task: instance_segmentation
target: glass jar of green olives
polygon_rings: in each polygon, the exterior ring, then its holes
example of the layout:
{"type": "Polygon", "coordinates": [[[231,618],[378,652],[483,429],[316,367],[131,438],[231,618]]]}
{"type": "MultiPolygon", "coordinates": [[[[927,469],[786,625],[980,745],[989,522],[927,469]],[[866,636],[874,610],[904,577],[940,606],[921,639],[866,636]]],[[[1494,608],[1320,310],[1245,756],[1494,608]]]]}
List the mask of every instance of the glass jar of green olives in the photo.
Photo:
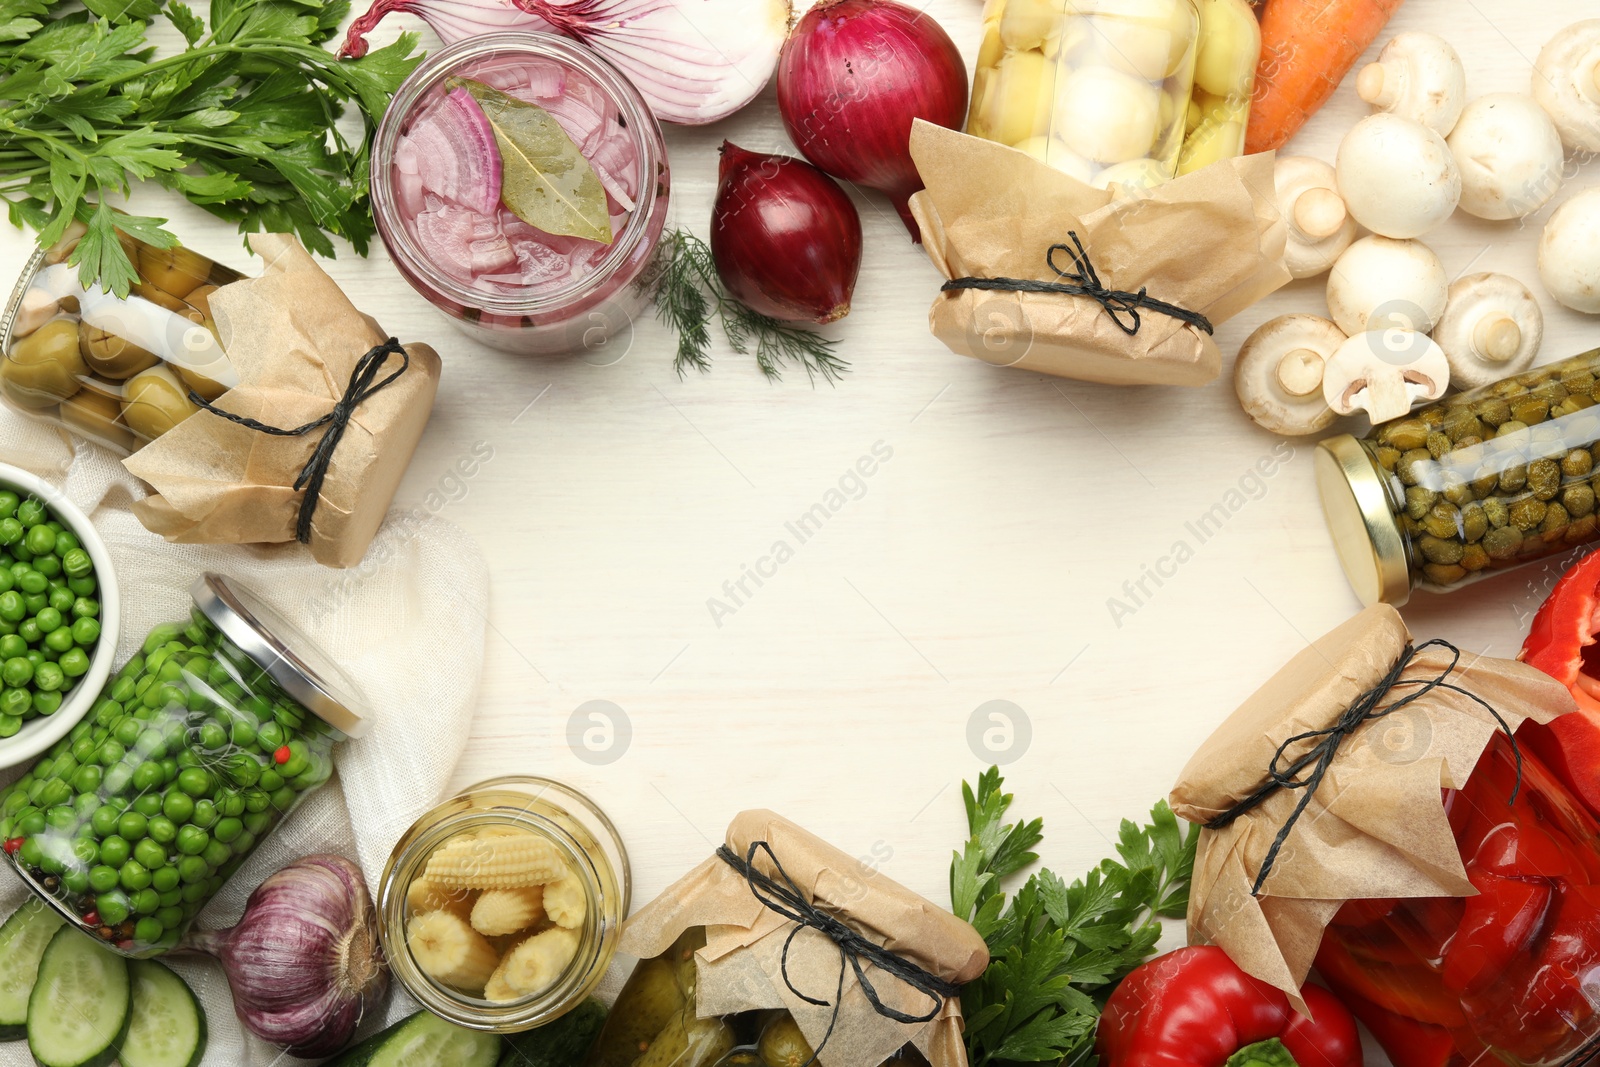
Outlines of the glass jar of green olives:
{"type": "Polygon", "coordinates": [[[1600,357],[1599,349],[1442,400],[1379,426],[1364,438],[1342,435],[1320,443],[1316,455],[1317,479],[1324,510],[1347,576],[1364,603],[1404,604],[1413,588],[1442,593],[1494,573],[1597,540],[1600,530],[1595,501],[1600,484],[1600,357]]]}
{"type": "Polygon", "coordinates": [[[121,454],[130,454],[197,411],[190,392],[212,402],[238,379],[219,341],[209,305],[210,294],[243,275],[184,248],[158,249],[118,233],[140,276],[126,299],[79,285],[78,270],[65,262],[82,236],[82,226],[75,226],[54,246],[35,251],[0,317],[0,400],[25,414],[50,420],[121,454]]]}
{"type": "Polygon", "coordinates": [[[111,680],[93,710],[22,777],[0,795],[0,830],[6,856],[28,885],[78,927],[126,955],[144,958],[174,947],[191,921],[266,835],[333,772],[332,752],[339,741],[362,733],[367,721],[357,689],[286,622],[235,581],[208,573],[190,589],[195,606],[189,619],[152,629],[140,650],[111,680]]]}
{"type": "Polygon", "coordinates": [[[1106,189],[1113,182],[1136,188],[1152,187],[1175,177],[1186,130],[1195,76],[1200,15],[1193,0],[987,0],[967,128],[969,134],[1010,145],[1080,180],[1106,189]]]}

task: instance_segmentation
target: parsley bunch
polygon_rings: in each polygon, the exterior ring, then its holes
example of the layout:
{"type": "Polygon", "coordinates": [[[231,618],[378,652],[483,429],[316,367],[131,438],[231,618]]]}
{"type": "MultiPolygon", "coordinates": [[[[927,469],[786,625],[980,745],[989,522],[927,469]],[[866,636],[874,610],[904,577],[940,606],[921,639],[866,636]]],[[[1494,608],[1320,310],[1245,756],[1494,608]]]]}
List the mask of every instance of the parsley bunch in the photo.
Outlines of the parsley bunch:
{"type": "Polygon", "coordinates": [[[1043,840],[1042,821],[1004,823],[1013,796],[1002,792],[1003,777],[992,767],[973,786],[962,786],[970,837],[963,849],[954,855],[951,872],[952,911],[978,929],[990,947],[991,963],[983,975],[963,989],[962,1004],[969,1058],[973,1067],[1007,1064],[1059,1062],[1075,1067],[1092,1061],[1095,1030],[1104,1000],[1119,981],[1148,958],[1161,935],[1160,918],[1181,918],[1185,913],[1199,829],[1185,830],[1163,800],[1153,809],[1150,824],[1142,827],[1124,820],[1116,849],[1122,861],[1108,859],[1070,886],[1048,869],[1032,874],[1008,901],[1001,882],[1039,859],[1033,849],[1043,840]]]}
{"type": "Polygon", "coordinates": [[[0,193],[13,224],[35,226],[44,244],[55,243],[75,219],[88,227],[71,258],[86,286],[97,282],[124,296],[137,276],[116,229],[161,248],[177,243],[160,219],[114,213],[106,202],[107,194],[126,194],[133,179],[157,181],[246,232],[295,232],[311,250],[333,256],[330,234],[345,238],[363,255],[374,230],[367,201],[369,140],[396,87],[420,60],[412,33],[358,60],[340,61],[322,47],[349,11],[349,0],[213,0],[205,21],[180,0],[46,0],[0,0],[0,193]],[[185,50],[162,58],[145,41],[149,21],[163,15],[183,37],[185,50]],[[347,103],[359,113],[341,124],[347,103]]]}

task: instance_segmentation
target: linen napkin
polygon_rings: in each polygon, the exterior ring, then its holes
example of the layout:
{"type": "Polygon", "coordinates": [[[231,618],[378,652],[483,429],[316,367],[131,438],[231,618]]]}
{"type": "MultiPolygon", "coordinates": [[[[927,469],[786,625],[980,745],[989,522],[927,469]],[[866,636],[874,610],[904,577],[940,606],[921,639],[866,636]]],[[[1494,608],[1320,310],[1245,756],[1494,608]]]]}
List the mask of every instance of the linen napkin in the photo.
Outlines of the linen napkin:
{"type": "MultiPolygon", "coordinates": [[[[110,550],[122,594],[122,624],[117,666],[129,659],[154,625],[188,617],[188,586],[205,569],[237,577],[282,613],[360,684],[375,722],[366,737],[341,743],[335,754],[337,777],[311,796],[263,842],[196,921],[199,927],[225,927],[235,923],[249,894],[266,876],[300,856],[326,850],[358,861],[373,891],[394,843],[416,818],[441,799],[468,735],[482,663],[488,604],[488,572],[476,543],[456,526],[431,516],[384,524],[365,563],[350,571],[329,571],[300,546],[245,547],[169,544],[136,521],[130,507],[145,492],[112,454],[0,406],[0,459],[54,482],[90,517],[110,550]]],[[[241,1030],[222,970],[208,958],[178,957],[165,960],[189,982],[204,1006],[210,1035],[203,1067],[253,1067],[300,1062],[241,1030]]],[[[9,914],[28,894],[20,879],[8,870],[0,872],[0,916],[9,914]]],[[[399,990],[392,992],[383,1018],[364,1021],[362,1036],[416,1009],[399,990]]],[[[32,1062],[24,1042],[0,1044],[0,1067],[28,1067],[32,1062]]],[[[26,766],[0,772],[0,781],[13,780],[26,766]]]]}

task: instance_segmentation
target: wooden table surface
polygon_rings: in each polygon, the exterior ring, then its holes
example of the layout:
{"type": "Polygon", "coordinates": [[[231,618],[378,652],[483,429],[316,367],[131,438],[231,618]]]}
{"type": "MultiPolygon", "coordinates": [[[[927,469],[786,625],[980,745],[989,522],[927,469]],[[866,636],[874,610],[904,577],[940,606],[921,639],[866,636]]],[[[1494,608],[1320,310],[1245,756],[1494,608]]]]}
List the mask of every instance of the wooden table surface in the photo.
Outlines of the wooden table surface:
{"type": "MultiPolygon", "coordinates": [[[[514,358],[469,343],[406,286],[382,252],[327,264],[358,304],[402,338],[433,343],[446,363],[434,417],[395,503],[430,508],[476,535],[493,574],[486,674],[459,785],[506,772],[547,774],[589,792],[619,825],[632,857],[636,904],[650,898],[709,852],[737,810],[770,806],[936,901],[946,902],[949,857],[964,835],[959,785],[1000,761],[1020,814],[1045,818],[1044,861],[1070,878],[1110,853],[1119,819],[1145,814],[1210,730],[1292,654],[1360,608],[1337,564],[1313,488],[1311,441],[1281,442],[1240,413],[1228,374],[1205,388],[1114,388],[1001,369],[952,355],[927,334],[926,313],[940,280],[881,196],[857,192],[867,243],[852,314],[832,330],[853,370],[839,386],[810,385],[800,372],[772,385],[746,359],[719,348],[712,372],[680,381],[672,369],[672,340],[653,318],[601,351],[565,359],[514,358]],[[1202,543],[1187,525],[1221,501],[1232,515],[1202,543]],[[1144,575],[1182,541],[1193,555],[1157,584],[1144,575]],[[803,542],[789,526],[821,502],[831,517],[803,542]]],[[[1390,28],[1435,30],[1456,45],[1468,69],[1469,92],[1527,91],[1534,57],[1554,31],[1595,11],[1585,0],[1407,0],[1390,28]]],[[[1502,270],[1531,284],[1549,318],[1542,363],[1600,345],[1600,322],[1558,308],[1538,284],[1534,249],[1550,207],[1522,223],[1486,223],[1460,215],[1427,238],[1451,272],[1502,270]]],[[[1414,633],[1509,657],[1558,568],[1528,568],[1446,597],[1419,595],[1404,611],[1414,633]]],[[[720,141],[790,152],[770,89],[744,112],[709,129],[669,129],[676,221],[706,235],[720,141]]],[[[236,234],[198,210],[141,189],[134,205],[170,219],[186,244],[246,267],[236,234]]],[[[1218,329],[1226,364],[1256,325],[1286,311],[1325,313],[1320,279],[1292,285],[1218,329]]],[[[1348,83],[1291,147],[1331,161],[1341,135],[1365,110],[1348,83]]],[[[927,0],[970,61],[978,44],[979,0],[927,0]]],[[[0,230],[0,277],[17,273],[29,241],[0,230]]],[[[1567,192],[1600,183],[1600,164],[1571,168],[1567,192]]]]}

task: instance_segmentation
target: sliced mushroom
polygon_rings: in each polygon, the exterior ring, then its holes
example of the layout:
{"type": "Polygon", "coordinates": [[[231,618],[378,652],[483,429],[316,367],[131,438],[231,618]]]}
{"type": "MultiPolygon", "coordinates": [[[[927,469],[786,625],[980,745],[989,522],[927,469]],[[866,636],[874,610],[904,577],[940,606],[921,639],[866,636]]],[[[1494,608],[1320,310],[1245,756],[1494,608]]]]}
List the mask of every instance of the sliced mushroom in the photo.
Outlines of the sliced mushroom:
{"type": "Polygon", "coordinates": [[[1420,237],[1444,222],[1456,209],[1461,195],[1461,173],[1445,139],[1426,125],[1382,111],[1362,119],[1345,137],[1337,153],[1336,171],[1338,188],[1355,220],[1381,236],[1402,239],[1420,237]]]}
{"type": "Polygon", "coordinates": [[[1357,81],[1358,96],[1376,109],[1418,122],[1443,136],[1448,136],[1459,118],[1465,103],[1465,73],[1459,55],[1447,41],[1431,33],[1412,31],[1399,34],[1384,47],[1377,60],[1360,70],[1357,81]]]}
{"type": "Polygon", "coordinates": [[[1369,330],[1398,328],[1430,333],[1446,309],[1449,281],[1441,262],[1429,247],[1419,241],[1370,236],[1354,242],[1336,262],[1330,274],[1327,289],[1327,301],[1331,317],[1350,337],[1369,330]]]}
{"type": "Polygon", "coordinates": [[[1327,363],[1323,378],[1324,399],[1337,414],[1350,414],[1360,407],[1374,425],[1406,415],[1417,401],[1439,399],[1450,385],[1450,367],[1442,348],[1424,334],[1405,329],[1387,329],[1350,336],[1327,363]]]}
{"type": "Polygon", "coordinates": [[[1338,192],[1334,168],[1324,161],[1304,156],[1280,156],[1276,161],[1275,180],[1277,207],[1289,226],[1285,262],[1292,276],[1298,280],[1324,274],[1354,240],[1357,228],[1338,192]]]}
{"type": "Polygon", "coordinates": [[[1487,385],[1530,367],[1542,344],[1544,321],[1538,302],[1524,284],[1505,274],[1481,273],[1461,278],[1450,287],[1446,310],[1432,334],[1449,360],[1453,385],[1463,389],[1487,385]]]}
{"type": "Polygon", "coordinates": [[[1566,147],[1576,152],[1600,153],[1600,19],[1590,19],[1573,24],[1560,32],[1541,51],[1532,80],[1532,92],[1535,99],[1554,122],[1566,147]]]}
{"type": "Polygon", "coordinates": [[[1346,340],[1345,334],[1330,320],[1307,314],[1290,314],[1273,319],[1258,328],[1242,346],[1235,367],[1235,388],[1244,411],[1256,423],[1269,431],[1286,436],[1302,436],[1326,429],[1337,417],[1324,398],[1322,386],[1325,364],[1346,340]]]}
{"type": "Polygon", "coordinates": [[[1447,141],[1461,173],[1461,209],[1477,217],[1492,220],[1520,219],[1540,209],[1556,195],[1562,185],[1565,157],[1561,137],[1554,123],[1530,95],[1499,93],[1480,97],[1468,105],[1447,141]]]}
{"type": "Polygon", "coordinates": [[[1556,300],[1570,309],[1591,314],[1600,314],[1600,187],[1594,187],[1574,195],[1557,209],[1546,225],[1539,247],[1538,262],[1542,280],[1556,300]]]}

